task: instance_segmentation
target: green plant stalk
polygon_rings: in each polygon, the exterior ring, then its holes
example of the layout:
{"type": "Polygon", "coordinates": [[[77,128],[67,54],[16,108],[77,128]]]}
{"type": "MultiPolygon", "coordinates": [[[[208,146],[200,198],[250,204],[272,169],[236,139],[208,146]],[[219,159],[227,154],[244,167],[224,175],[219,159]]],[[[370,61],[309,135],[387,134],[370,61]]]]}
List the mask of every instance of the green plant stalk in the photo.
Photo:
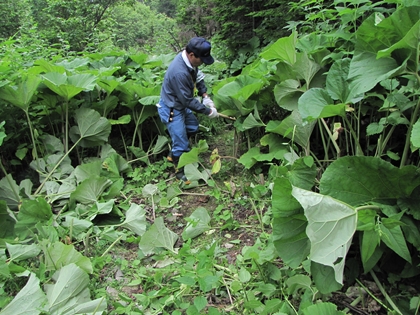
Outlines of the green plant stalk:
{"type": "Polygon", "coordinates": [[[32,123],[31,123],[28,111],[25,110],[26,118],[27,118],[28,124],[30,131],[31,138],[34,150],[34,155],[37,166],[39,169],[39,163],[38,156],[35,139],[33,130],[32,123]]]}
{"type": "MultiPolygon", "coordinates": [[[[379,148],[378,149],[378,154],[376,156],[380,157],[382,155],[383,151],[392,135],[396,127],[396,125],[393,125],[390,130],[387,134],[385,138],[382,142],[379,148]]],[[[379,139],[378,142],[379,144],[379,139]]]]}
{"type": "Polygon", "coordinates": [[[103,296],[100,302],[100,304],[99,302],[95,309],[93,313],[93,314],[97,314],[96,313],[98,310],[104,299],[104,298],[103,296]]]}
{"type": "Polygon", "coordinates": [[[366,206],[362,206],[355,208],[356,213],[357,212],[361,210],[370,209],[377,211],[381,211],[381,208],[379,206],[369,205],[364,205],[366,206]]]}
{"type": "Polygon", "coordinates": [[[346,116],[343,116],[344,120],[348,126],[351,134],[356,145],[357,149],[356,151],[356,155],[364,155],[363,153],[363,149],[362,149],[358,139],[358,137],[351,124],[346,116]]]}
{"type": "MultiPolygon", "coordinates": [[[[328,148],[325,140],[324,133],[323,134],[322,129],[321,120],[318,120],[318,128],[320,129],[320,133],[321,139],[323,145],[324,151],[324,160],[328,160],[329,159],[328,154],[328,148]]],[[[314,153],[313,156],[315,155],[314,153]]]]}
{"type": "Polygon", "coordinates": [[[65,153],[69,152],[68,151],[68,136],[69,118],[69,108],[68,110],[69,105],[68,101],[65,101],[65,116],[66,114],[65,121],[65,153]]]}
{"type": "Polygon", "coordinates": [[[261,214],[258,211],[256,207],[253,199],[250,199],[250,201],[260,224],[261,230],[263,233],[264,231],[264,227],[261,214]]]}
{"type": "Polygon", "coordinates": [[[81,136],[76,142],[63,156],[57,163],[52,170],[48,173],[46,177],[41,184],[34,193],[34,195],[36,195],[40,192],[42,188],[50,177],[63,161],[69,154],[78,144],[83,138],[81,136]]]}
{"type": "Polygon", "coordinates": [[[410,123],[408,127],[406,135],[405,144],[401,160],[400,167],[401,168],[405,165],[408,158],[408,152],[410,148],[410,138],[413,127],[413,126],[416,122],[418,118],[420,107],[420,99],[419,99],[416,106],[411,118],[410,123]]]}
{"type": "Polygon", "coordinates": [[[387,301],[390,305],[398,314],[403,315],[402,313],[392,300],[388,294],[386,292],[379,280],[376,276],[376,275],[371,269],[370,274],[374,280],[379,289],[387,301]]]}
{"type": "MultiPolygon", "coordinates": [[[[139,114],[135,124],[135,128],[133,134],[132,145],[134,148],[134,144],[136,137],[136,136],[139,126],[139,122],[141,118],[142,114],[144,110],[144,105],[141,110],[140,114],[139,114]]],[[[142,150],[143,148],[142,149],[141,133],[139,136],[139,146],[142,150]]],[[[134,110],[133,111],[134,113],[134,110]]]]}
{"type": "Polygon", "coordinates": [[[336,149],[337,155],[337,159],[340,155],[340,151],[341,151],[337,143],[334,139],[332,134],[324,119],[322,118],[320,119],[324,127],[328,134],[330,139],[333,144],[335,149],[336,149]]]}
{"type": "Polygon", "coordinates": [[[356,279],[356,281],[367,293],[368,294],[378,303],[384,308],[388,311],[392,311],[392,310],[379,300],[374,294],[370,292],[368,288],[361,283],[360,280],[356,279]]]}
{"type": "Polygon", "coordinates": [[[119,242],[124,235],[120,235],[105,251],[100,257],[104,257],[115,245],[115,244],[119,242]]]}

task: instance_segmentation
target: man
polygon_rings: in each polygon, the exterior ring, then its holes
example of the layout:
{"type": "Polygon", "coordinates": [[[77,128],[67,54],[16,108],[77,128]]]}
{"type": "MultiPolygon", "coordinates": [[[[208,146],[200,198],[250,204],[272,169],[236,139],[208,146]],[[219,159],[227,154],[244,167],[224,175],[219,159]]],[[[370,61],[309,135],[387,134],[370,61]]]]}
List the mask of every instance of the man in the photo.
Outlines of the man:
{"type": "MultiPolygon", "coordinates": [[[[210,55],[211,49],[211,45],[208,41],[201,37],[195,37],[190,40],[185,49],[176,56],[169,66],[165,75],[161,91],[160,100],[157,105],[160,118],[162,122],[166,125],[172,141],[172,149],[168,157],[176,166],[182,153],[190,151],[189,144],[189,137],[198,132],[199,127],[199,123],[192,111],[207,115],[211,118],[219,117],[213,102],[207,93],[207,89],[204,82],[204,75],[197,67],[203,64],[209,65],[214,62],[214,58],[210,55]],[[196,97],[195,92],[204,100],[202,104],[196,97]]],[[[181,180],[188,182],[182,168],[177,170],[176,177],[181,180]]]]}

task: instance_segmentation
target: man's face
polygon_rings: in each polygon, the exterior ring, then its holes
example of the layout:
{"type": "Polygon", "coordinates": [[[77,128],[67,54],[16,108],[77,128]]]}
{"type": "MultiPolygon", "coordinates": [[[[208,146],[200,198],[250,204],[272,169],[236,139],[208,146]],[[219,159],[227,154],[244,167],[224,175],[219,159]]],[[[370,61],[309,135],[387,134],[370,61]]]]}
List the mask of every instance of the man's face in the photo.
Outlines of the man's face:
{"type": "Polygon", "coordinates": [[[203,64],[203,62],[200,58],[195,56],[192,52],[188,54],[189,59],[191,64],[193,67],[197,67],[203,64]]]}

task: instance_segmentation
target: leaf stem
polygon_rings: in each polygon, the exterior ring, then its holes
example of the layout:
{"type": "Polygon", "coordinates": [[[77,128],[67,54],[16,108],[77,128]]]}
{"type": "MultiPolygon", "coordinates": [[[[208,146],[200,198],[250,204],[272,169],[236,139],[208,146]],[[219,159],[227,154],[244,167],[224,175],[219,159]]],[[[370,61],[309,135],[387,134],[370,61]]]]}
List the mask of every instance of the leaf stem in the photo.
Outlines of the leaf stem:
{"type": "Polygon", "coordinates": [[[104,257],[115,245],[117,242],[121,240],[121,238],[125,235],[120,235],[107,249],[100,257],[104,257]]]}
{"type": "Polygon", "coordinates": [[[374,280],[379,289],[390,305],[398,314],[402,315],[401,311],[399,309],[395,304],[390,297],[386,292],[376,275],[371,269],[370,274],[374,280]]]}
{"type": "Polygon", "coordinates": [[[364,205],[366,206],[362,206],[355,208],[356,213],[357,212],[361,210],[370,209],[377,211],[379,211],[382,209],[378,206],[370,205],[364,205]]]}
{"type": "Polygon", "coordinates": [[[420,99],[419,99],[416,106],[414,111],[411,117],[410,123],[408,127],[406,135],[405,144],[401,160],[400,167],[401,169],[404,165],[405,166],[408,156],[408,151],[410,147],[411,133],[414,125],[418,118],[420,107],[420,99]]]}
{"type": "Polygon", "coordinates": [[[323,118],[320,119],[324,127],[328,134],[330,139],[333,144],[335,149],[336,149],[337,155],[337,159],[340,155],[340,151],[341,151],[337,143],[334,139],[332,134],[328,126],[323,118]]]}

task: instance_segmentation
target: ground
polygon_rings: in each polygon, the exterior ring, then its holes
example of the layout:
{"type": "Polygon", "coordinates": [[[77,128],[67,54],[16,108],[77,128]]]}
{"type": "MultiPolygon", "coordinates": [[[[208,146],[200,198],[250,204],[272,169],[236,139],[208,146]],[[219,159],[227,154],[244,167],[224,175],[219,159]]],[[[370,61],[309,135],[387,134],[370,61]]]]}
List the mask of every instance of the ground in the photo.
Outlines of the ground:
{"type": "MultiPolygon", "coordinates": [[[[165,225],[179,236],[175,247],[180,248],[184,245],[181,235],[187,223],[187,219],[196,208],[201,207],[206,208],[212,218],[212,224],[219,227],[215,233],[211,238],[218,238],[225,250],[225,255],[228,263],[234,265],[238,255],[244,246],[253,246],[262,231],[270,233],[270,225],[266,224],[261,228],[261,218],[269,208],[269,203],[259,209],[261,216],[257,216],[255,208],[248,202],[239,202],[233,198],[236,192],[231,190],[233,186],[239,194],[246,194],[245,190],[243,185],[249,184],[248,179],[256,181],[262,180],[261,178],[248,174],[244,177],[246,170],[231,158],[239,147],[233,148],[232,143],[236,141],[233,129],[229,128],[225,133],[219,133],[217,137],[207,137],[209,148],[209,153],[203,155],[204,163],[208,163],[212,151],[217,148],[219,154],[222,158],[222,163],[221,174],[216,174],[214,178],[217,184],[225,193],[224,198],[216,198],[207,194],[212,188],[206,185],[184,190],[176,207],[167,211],[165,215],[165,225]],[[231,214],[231,218],[226,220],[219,219],[224,215],[217,206],[221,205],[231,214]],[[220,228],[226,222],[230,222],[226,229],[220,228]],[[226,190],[226,182],[230,182],[230,191],[226,190]],[[241,178],[247,178],[247,181],[241,181],[241,178]],[[235,243],[229,242],[235,239],[235,243]]],[[[359,285],[350,286],[330,295],[326,300],[333,303],[341,310],[346,310],[348,314],[357,314],[366,315],[373,314],[380,315],[387,314],[386,310],[380,304],[384,299],[377,285],[367,277],[359,280],[367,289],[361,291],[359,285]]],[[[138,248],[137,244],[127,244],[126,252],[114,252],[114,255],[122,255],[129,261],[136,261],[138,248]]],[[[129,297],[135,298],[135,294],[144,294],[144,289],[140,286],[127,286],[120,289],[129,297]]],[[[228,299],[209,295],[207,301],[213,305],[225,306],[229,304],[228,299]]],[[[143,204],[151,214],[151,207],[149,203],[140,196],[134,196],[132,202],[143,204]]],[[[115,288],[107,287],[108,294],[117,298],[119,293],[115,288]]],[[[116,269],[114,275],[115,279],[124,279],[123,271],[116,269]]],[[[149,216],[150,224],[154,220],[149,216]]],[[[281,260],[275,262],[281,266],[281,260]]],[[[205,243],[205,236],[202,237],[205,243]]]]}

